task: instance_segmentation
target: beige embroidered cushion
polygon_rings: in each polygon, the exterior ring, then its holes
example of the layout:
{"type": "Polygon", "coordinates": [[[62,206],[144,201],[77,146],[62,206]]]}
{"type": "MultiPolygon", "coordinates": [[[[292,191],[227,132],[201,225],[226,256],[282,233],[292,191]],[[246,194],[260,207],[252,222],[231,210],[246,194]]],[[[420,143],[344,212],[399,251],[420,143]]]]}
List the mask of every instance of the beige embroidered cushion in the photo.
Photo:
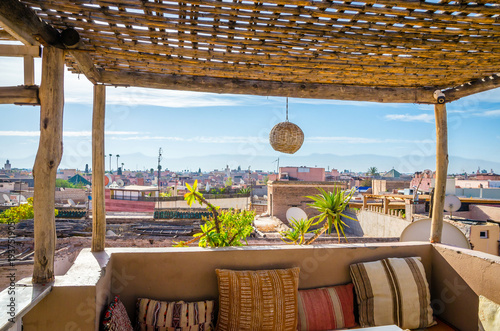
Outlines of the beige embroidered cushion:
{"type": "Polygon", "coordinates": [[[418,256],[408,258],[390,258],[372,262],[353,264],[350,268],[359,306],[359,323],[363,327],[377,326],[395,324],[404,329],[413,329],[424,328],[435,324],[430,305],[430,294],[424,268],[418,256]]]}
{"type": "Polygon", "coordinates": [[[219,287],[219,309],[217,330],[224,331],[266,330],[273,331],[296,330],[298,315],[298,295],[299,267],[298,268],[284,269],[249,271],[236,271],[221,269],[216,269],[219,287]]]}

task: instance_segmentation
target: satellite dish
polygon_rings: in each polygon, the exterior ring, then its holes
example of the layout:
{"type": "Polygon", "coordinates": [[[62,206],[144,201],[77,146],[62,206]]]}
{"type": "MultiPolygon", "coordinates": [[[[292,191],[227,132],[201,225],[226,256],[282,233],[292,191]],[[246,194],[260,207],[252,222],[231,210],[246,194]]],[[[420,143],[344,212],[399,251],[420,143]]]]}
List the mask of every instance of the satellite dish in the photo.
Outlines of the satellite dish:
{"type": "MultiPolygon", "coordinates": [[[[400,239],[401,242],[418,241],[423,241],[428,242],[429,240],[432,220],[430,219],[423,219],[412,223],[405,228],[401,234],[400,239]]],[[[450,223],[446,222],[443,222],[443,227],[442,234],[441,243],[453,246],[470,249],[470,245],[469,241],[465,235],[456,227],[450,223]]]]}
{"type": "Polygon", "coordinates": [[[461,202],[459,198],[457,196],[453,195],[449,195],[445,197],[444,206],[444,210],[450,212],[450,219],[452,219],[452,213],[457,211],[459,210],[461,206],[461,202]]]}
{"type": "Polygon", "coordinates": [[[116,183],[119,187],[123,187],[124,185],[124,181],[122,179],[118,179],[116,182],[116,183]]]}
{"type": "Polygon", "coordinates": [[[68,203],[71,207],[75,207],[76,206],[75,202],[71,199],[68,199],[68,203]]]}
{"type": "Polygon", "coordinates": [[[301,219],[307,219],[307,214],[301,209],[297,207],[292,207],[288,209],[286,213],[286,218],[289,222],[293,220],[295,220],[297,221],[301,219]]]}
{"type": "Polygon", "coordinates": [[[4,199],[6,203],[11,203],[11,201],[8,195],[7,194],[3,194],[3,199],[4,199]]]}
{"type": "Polygon", "coordinates": [[[108,186],[108,184],[112,183],[112,177],[109,175],[105,175],[105,179],[104,177],[105,182],[104,185],[107,186],[108,186]]]}
{"type": "Polygon", "coordinates": [[[22,203],[27,202],[27,200],[25,196],[21,195],[20,196],[20,202],[24,202],[22,203]]]}

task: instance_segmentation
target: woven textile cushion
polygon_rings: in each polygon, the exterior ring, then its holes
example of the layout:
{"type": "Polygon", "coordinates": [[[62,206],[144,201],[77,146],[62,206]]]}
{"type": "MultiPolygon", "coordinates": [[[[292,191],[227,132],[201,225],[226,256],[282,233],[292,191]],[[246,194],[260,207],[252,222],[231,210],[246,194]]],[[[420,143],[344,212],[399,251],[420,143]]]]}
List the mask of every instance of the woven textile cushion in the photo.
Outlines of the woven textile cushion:
{"type": "Polygon", "coordinates": [[[221,331],[270,330],[268,331],[296,330],[298,314],[297,304],[299,275],[299,268],[266,270],[252,271],[236,271],[221,269],[216,270],[219,288],[219,309],[217,330],[221,331]]]}
{"type": "Polygon", "coordinates": [[[334,329],[347,328],[356,326],[354,314],[353,284],[351,284],[321,288],[305,290],[299,290],[298,305],[299,316],[298,329],[303,331],[328,330],[334,329]]]}
{"type": "Polygon", "coordinates": [[[500,330],[500,305],[496,303],[481,295],[479,297],[479,331],[491,331],[495,330],[496,331],[500,330]]]}
{"type": "Polygon", "coordinates": [[[390,258],[372,262],[354,264],[350,266],[350,270],[356,293],[359,306],[359,322],[362,327],[377,326],[395,324],[404,329],[415,329],[428,327],[434,324],[430,302],[430,294],[424,268],[418,256],[408,258],[390,258]]]}
{"type": "Polygon", "coordinates": [[[105,312],[102,324],[102,329],[112,331],[133,331],[133,328],[130,319],[122,302],[120,301],[118,296],[115,296],[114,300],[110,304],[105,312]]]}
{"type": "Polygon", "coordinates": [[[137,329],[143,331],[192,331],[213,330],[214,307],[215,301],[211,300],[196,302],[183,302],[185,301],[171,302],[159,301],[143,298],[137,299],[137,329]]]}

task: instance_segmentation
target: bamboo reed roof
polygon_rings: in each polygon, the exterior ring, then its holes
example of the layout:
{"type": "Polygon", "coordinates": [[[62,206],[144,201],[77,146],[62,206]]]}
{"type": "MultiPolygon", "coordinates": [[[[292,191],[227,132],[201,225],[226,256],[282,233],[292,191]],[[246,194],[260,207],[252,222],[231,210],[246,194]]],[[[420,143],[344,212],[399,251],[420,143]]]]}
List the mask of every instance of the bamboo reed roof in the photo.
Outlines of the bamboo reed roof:
{"type": "MultiPolygon", "coordinates": [[[[500,0],[453,1],[445,0],[374,0],[352,1],[322,0],[300,1],[191,0],[187,1],[136,0],[20,0],[33,9],[40,19],[61,31],[71,26],[79,32],[87,51],[97,69],[110,75],[106,82],[112,84],[112,73],[142,73],[188,77],[202,77],[296,83],[304,84],[313,83],[349,86],[390,87],[442,89],[453,88],[472,81],[497,78],[500,71],[500,0]]],[[[70,70],[78,73],[82,71],[70,54],[66,60],[70,70]]]]}

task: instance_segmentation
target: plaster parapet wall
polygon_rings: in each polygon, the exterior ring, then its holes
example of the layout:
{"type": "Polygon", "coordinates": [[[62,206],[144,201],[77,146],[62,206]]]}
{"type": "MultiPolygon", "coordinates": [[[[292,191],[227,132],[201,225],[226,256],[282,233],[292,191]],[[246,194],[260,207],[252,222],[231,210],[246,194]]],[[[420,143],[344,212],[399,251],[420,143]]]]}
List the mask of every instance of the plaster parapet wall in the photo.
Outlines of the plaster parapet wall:
{"type": "MultiPolygon", "coordinates": [[[[356,217],[358,221],[362,231],[362,235],[366,236],[381,237],[400,237],[402,232],[411,222],[401,218],[381,213],[364,210],[362,210],[357,213],[356,217]]],[[[352,224],[352,222],[348,224],[352,224]]]]}
{"type": "Polygon", "coordinates": [[[215,268],[225,268],[243,270],[301,267],[299,288],[304,289],[350,282],[349,265],[353,263],[372,261],[388,257],[420,256],[431,288],[433,312],[460,330],[477,330],[478,295],[483,295],[496,302],[500,302],[500,258],[484,253],[437,244],[411,242],[407,243],[323,245],[302,246],[236,247],[212,249],[194,248],[110,248],[100,253],[93,253],[88,249],[84,249],[67,275],[57,278],[52,292],[23,318],[25,330],[95,330],[104,305],[118,293],[133,321],[135,317],[135,303],[137,298],[146,297],[163,300],[185,300],[216,299],[218,295],[215,268]]]}
{"type": "Polygon", "coordinates": [[[485,221],[490,220],[495,222],[500,223],[500,206],[493,206],[475,205],[471,205],[469,206],[470,214],[470,218],[476,220],[481,220],[485,221]]]}
{"type": "Polygon", "coordinates": [[[434,244],[432,249],[431,304],[435,314],[446,321],[450,322],[459,330],[478,330],[478,317],[479,295],[482,295],[495,302],[500,304],[500,258],[486,253],[439,244],[434,244]]]}

